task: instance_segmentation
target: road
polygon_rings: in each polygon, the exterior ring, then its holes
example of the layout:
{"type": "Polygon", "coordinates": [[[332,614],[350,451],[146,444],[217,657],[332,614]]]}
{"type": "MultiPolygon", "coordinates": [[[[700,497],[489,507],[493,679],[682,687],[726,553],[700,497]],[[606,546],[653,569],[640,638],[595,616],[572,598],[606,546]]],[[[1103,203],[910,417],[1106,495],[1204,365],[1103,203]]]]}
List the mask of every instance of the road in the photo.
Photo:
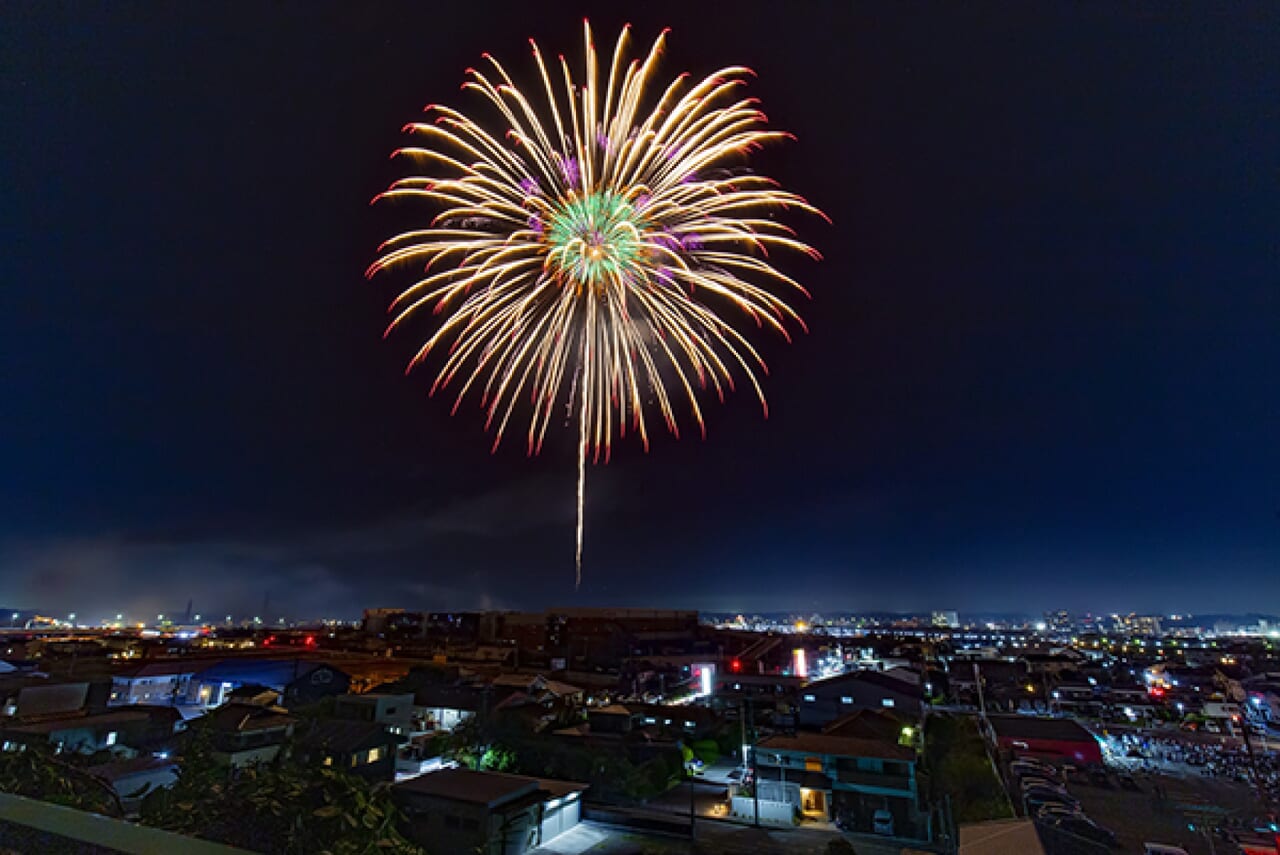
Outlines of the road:
{"type": "MultiPolygon", "coordinates": [[[[706,822],[698,825],[696,848],[689,840],[616,828],[585,820],[579,826],[532,851],[531,855],[655,855],[771,855],[824,855],[827,846],[837,835],[833,832],[802,829],[766,829],[721,822],[706,822]]],[[[858,855],[900,855],[901,845],[854,837],[849,837],[858,855]]]]}

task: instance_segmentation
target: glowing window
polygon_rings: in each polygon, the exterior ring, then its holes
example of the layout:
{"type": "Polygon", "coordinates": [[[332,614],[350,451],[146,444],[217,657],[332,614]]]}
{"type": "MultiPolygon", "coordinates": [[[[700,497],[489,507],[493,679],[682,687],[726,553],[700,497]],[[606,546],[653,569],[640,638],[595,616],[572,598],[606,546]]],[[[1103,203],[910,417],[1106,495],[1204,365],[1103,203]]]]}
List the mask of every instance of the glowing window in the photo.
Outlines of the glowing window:
{"type": "Polygon", "coordinates": [[[891,698],[882,698],[882,706],[888,708],[893,708],[895,705],[895,701],[891,698]]]}

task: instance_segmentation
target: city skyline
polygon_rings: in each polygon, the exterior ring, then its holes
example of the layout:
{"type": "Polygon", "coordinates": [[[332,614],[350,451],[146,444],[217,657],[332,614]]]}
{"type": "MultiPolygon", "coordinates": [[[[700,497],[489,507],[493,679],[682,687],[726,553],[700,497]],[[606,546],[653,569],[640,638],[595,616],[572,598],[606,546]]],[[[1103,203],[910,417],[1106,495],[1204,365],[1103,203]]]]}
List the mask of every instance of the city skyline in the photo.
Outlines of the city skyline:
{"type": "MultiPolygon", "coordinates": [[[[982,18],[944,7],[924,18],[894,6],[723,16],[669,4],[630,17],[641,43],[671,26],[664,75],[744,63],[759,73],[747,92],[798,141],[763,152],[763,168],[832,216],[804,234],[827,258],[805,269],[807,335],[768,343],[770,418],[742,391],[707,409],[708,439],[655,437],[651,455],[629,442],[591,476],[583,589],[573,592],[573,429],[553,429],[538,459],[513,446],[490,455],[481,412],[426,398],[429,380],[402,374],[409,343],[380,340],[393,287],[361,278],[381,239],[407,223],[403,212],[367,206],[397,172],[384,157],[425,103],[456,99],[464,68],[488,50],[521,69],[528,37],[577,57],[579,10],[525,21],[472,10],[387,6],[376,19],[354,8],[156,9],[143,16],[96,8],[25,6],[0,25],[6,56],[0,122],[17,129],[0,159],[9,244],[0,256],[1,423],[0,599],[10,607],[163,613],[192,599],[217,613],[252,614],[264,596],[300,615],[386,605],[433,610],[636,603],[717,611],[870,611],[1106,609],[1235,613],[1280,600],[1280,345],[1274,225],[1280,218],[1275,182],[1278,9],[1257,6],[1248,13],[1170,6],[1156,21],[1137,9],[1011,6],[982,18]]],[[[625,20],[604,6],[588,10],[603,44],[625,20]]]]}

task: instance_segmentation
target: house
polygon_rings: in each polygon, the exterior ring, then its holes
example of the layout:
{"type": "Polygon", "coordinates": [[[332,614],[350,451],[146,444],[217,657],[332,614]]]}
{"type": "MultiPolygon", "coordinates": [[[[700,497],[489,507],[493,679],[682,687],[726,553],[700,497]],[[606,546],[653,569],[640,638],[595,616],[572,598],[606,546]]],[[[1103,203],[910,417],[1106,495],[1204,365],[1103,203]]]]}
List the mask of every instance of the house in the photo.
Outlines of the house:
{"type": "Polygon", "coordinates": [[[281,708],[244,703],[228,703],[206,714],[202,720],[209,729],[212,741],[214,760],[235,769],[261,762],[269,762],[277,757],[284,742],[292,736],[297,719],[281,708]]]}
{"type": "Polygon", "coordinates": [[[26,745],[51,744],[56,752],[73,752],[89,755],[100,751],[117,748],[123,752],[127,746],[141,742],[151,729],[151,717],[144,711],[124,711],[119,710],[99,714],[68,716],[40,721],[12,724],[0,728],[0,739],[4,750],[20,750],[26,745]]]}
{"type": "Polygon", "coordinates": [[[821,727],[851,712],[861,709],[890,710],[899,715],[913,719],[919,719],[923,704],[923,697],[919,686],[875,671],[853,671],[821,680],[809,682],[801,688],[798,709],[798,720],[801,727],[821,727]]]}
{"type": "Polygon", "coordinates": [[[325,697],[344,694],[349,690],[350,676],[325,662],[306,659],[246,659],[227,659],[200,671],[191,679],[187,697],[190,701],[206,707],[221,705],[233,690],[246,685],[253,685],[271,689],[279,693],[285,708],[314,704],[325,697]]]}
{"type": "Polygon", "coordinates": [[[377,722],[329,719],[316,721],[299,729],[295,747],[295,756],[300,762],[334,767],[373,781],[392,781],[395,776],[397,746],[401,739],[384,725],[377,722]]]}
{"type": "Polygon", "coordinates": [[[413,717],[415,729],[423,731],[435,731],[448,732],[477,714],[485,702],[484,691],[479,687],[468,685],[450,685],[432,684],[419,687],[413,693],[413,717]]]}
{"type": "Polygon", "coordinates": [[[112,685],[108,705],[121,706],[136,704],[188,704],[191,681],[195,674],[221,661],[216,659],[166,659],[138,664],[119,670],[112,675],[112,685]]]}
{"type": "Polygon", "coordinates": [[[1006,715],[987,718],[999,749],[1012,755],[1028,755],[1055,761],[1069,762],[1075,765],[1102,765],[1101,743],[1090,732],[1073,719],[1032,717],[1023,715],[1006,715]]]}
{"type": "Polygon", "coordinates": [[[518,855],[548,842],[579,824],[581,796],[587,785],[568,782],[462,769],[446,769],[416,777],[393,786],[392,795],[408,821],[410,838],[437,855],[518,855]]]}
{"type": "MultiPolygon", "coordinates": [[[[929,840],[928,814],[920,810],[917,774],[917,753],[912,744],[911,727],[899,730],[896,738],[867,738],[803,732],[766,737],[754,746],[754,764],[761,820],[790,825],[794,814],[823,823],[839,818],[851,829],[871,832],[876,811],[887,810],[892,814],[896,837],[929,840]]],[[[753,798],[735,794],[732,812],[741,816],[752,816],[756,807],[753,798]]]]}
{"type": "Polygon", "coordinates": [[[109,784],[114,790],[127,817],[137,817],[143,798],[152,791],[172,786],[178,778],[178,764],[175,760],[147,755],[129,759],[118,760],[90,767],[86,771],[109,784]]]}
{"type": "Polygon", "coordinates": [[[47,677],[28,674],[18,674],[10,672],[0,677],[0,712],[5,717],[16,717],[24,719],[36,716],[76,714],[87,710],[90,686],[89,682],[51,682],[47,677]]]}
{"type": "Polygon", "coordinates": [[[580,687],[547,678],[541,675],[515,674],[506,674],[495,677],[490,683],[494,696],[499,702],[516,693],[521,693],[544,704],[557,703],[569,706],[582,705],[585,695],[580,687]]]}
{"type": "Polygon", "coordinates": [[[380,723],[393,734],[407,734],[413,730],[414,694],[369,693],[361,695],[342,695],[335,699],[334,717],[345,720],[380,723]]]}

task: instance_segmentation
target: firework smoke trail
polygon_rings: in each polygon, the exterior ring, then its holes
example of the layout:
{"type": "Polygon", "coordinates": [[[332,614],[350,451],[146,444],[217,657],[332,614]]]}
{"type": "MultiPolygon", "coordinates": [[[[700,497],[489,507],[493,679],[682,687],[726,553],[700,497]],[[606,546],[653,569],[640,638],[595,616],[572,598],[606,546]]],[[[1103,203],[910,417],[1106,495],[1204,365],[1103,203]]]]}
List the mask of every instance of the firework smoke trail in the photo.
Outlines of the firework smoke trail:
{"type": "Polygon", "coordinates": [[[582,409],[579,424],[578,465],[576,520],[575,585],[575,590],[580,589],[582,574],[582,564],[584,529],[585,484],[586,476],[586,464],[588,441],[586,423],[586,395],[582,399],[582,409]]]}
{"type": "Polygon", "coordinates": [[[523,94],[497,60],[486,55],[491,71],[470,70],[462,89],[479,94],[496,112],[493,122],[476,121],[449,106],[429,105],[434,120],[404,126],[422,144],[398,149],[391,156],[412,161],[415,170],[373,200],[426,200],[438,210],[428,225],[386,240],[367,276],[390,268],[415,267],[421,275],[392,302],[387,336],[411,318],[434,314],[439,321],[408,365],[410,372],[436,351],[443,353],[431,393],[456,385],[455,413],[467,395],[478,396],[497,449],[522,400],[528,402],[527,453],[539,453],[558,401],[571,413],[578,395],[576,579],[581,580],[587,462],[609,462],[613,440],[633,431],[648,451],[651,406],[671,433],[679,435],[675,409],[682,400],[705,437],[699,393],[710,390],[721,400],[745,376],[768,415],[760,377],[768,368],[729,314],[788,337],[787,324],[804,324],[776,289],[805,289],[773,266],[770,250],[783,249],[820,257],[772,215],[790,209],[823,215],[801,197],[741,168],[748,153],[790,135],[768,129],[756,102],[738,92],[752,72],[742,67],[728,67],[696,83],[682,74],[663,88],[650,85],[665,42],[663,32],[643,59],[629,59],[629,29],[624,28],[603,78],[589,24],[584,22],[585,78],[577,83],[562,55],[559,86],[536,44],[530,41],[542,91],[523,94]]]}

